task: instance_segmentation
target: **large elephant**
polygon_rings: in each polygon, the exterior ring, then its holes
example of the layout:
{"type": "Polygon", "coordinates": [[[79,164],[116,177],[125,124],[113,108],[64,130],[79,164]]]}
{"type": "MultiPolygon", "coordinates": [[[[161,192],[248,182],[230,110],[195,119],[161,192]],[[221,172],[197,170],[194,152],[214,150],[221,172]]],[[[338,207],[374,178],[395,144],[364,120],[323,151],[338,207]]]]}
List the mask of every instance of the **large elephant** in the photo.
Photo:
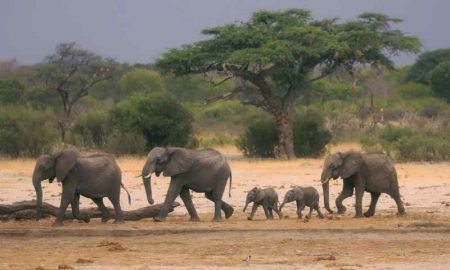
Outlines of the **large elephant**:
{"type": "Polygon", "coordinates": [[[121,182],[121,171],[113,158],[109,155],[100,153],[83,156],[72,150],[63,150],[51,155],[42,155],[37,159],[33,174],[32,179],[36,192],[36,201],[37,219],[41,218],[42,196],[42,192],[41,181],[48,179],[51,184],[56,176],[58,182],[62,182],[62,193],[60,206],[54,226],[63,225],[63,219],[66,210],[70,202],[74,218],[89,222],[89,217],[81,216],[79,210],[79,199],[81,195],[92,199],[102,213],[102,221],[105,222],[110,218],[110,214],[103,203],[103,197],[108,197],[112,203],[116,213],[115,222],[123,222],[123,215],[120,204],[120,187],[122,186],[128,194],[128,199],[130,203],[130,196],[127,190],[123,186],[121,182]]]}
{"type": "Polygon", "coordinates": [[[336,179],[340,176],[343,180],[343,188],[341,193],[336,199],[336,205],[338,209],[338,213],[343,214],[346,210],[345,206],[341,203],[344,199],[353,195],[355,189],[356,202],[355,207],[356,213],[355,217],[362,217],[362,200],[364,191],[371,192],[371,202],[368,211],[364,213],[364,216],[369,217],[374,215],[377,202],[381,193],[385,193],[391,196],[395,201],[397,205],[399,215],[404,215],[405,211],[400,194],[396,171],[390,158],[383,154],[367,154],[350,151],[345,153],[337,152],[327,157],[324,163],[321,179],[323,190],[325,207],[330,213],[334,212],[330,209],[329,202],[329,181],[331,178],[336,179]]]}
{"type": "Polygon", "coordinates": [[[231,192],[231,183],[232,179],[230,167],[222,155],[218,152],[212,149],[196,150],[190,150],[182,148],[169,147],[167,148],[156,147],[150,151],[142,171],[142,176],[148,202],[153,205],[151,183],[150,179],[152,172],[159,176],[162,171],[164,176],[171,177],[170,184],[165,199],[164,203],[158,216],[153,219],[156,221],[164,221],[175,199],[179,194],[189,213],[191,222],[200,220],[192,201],[189,190],[205,193],[206,198],[214,202],[215,208],[214,221],[222,221],[222,209],[227,219],[233,214],[234,210],[231,206],[222,200],[223,193],[228,180],[230,178],[230,194],[231,192]]]}

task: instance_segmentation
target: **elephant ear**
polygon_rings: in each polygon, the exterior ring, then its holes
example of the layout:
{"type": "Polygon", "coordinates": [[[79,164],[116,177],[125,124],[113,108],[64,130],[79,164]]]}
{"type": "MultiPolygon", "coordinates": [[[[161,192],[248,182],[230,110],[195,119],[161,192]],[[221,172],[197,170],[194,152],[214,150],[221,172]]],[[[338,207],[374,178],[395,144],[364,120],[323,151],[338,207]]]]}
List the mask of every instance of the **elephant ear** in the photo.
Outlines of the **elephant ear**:
{"type": "Polygon", "coordinates": [[[264,190],[260,189],[258,189],[256,193],[255,200],[254,200],[255,202],[259,202],[263,200],[265,196],[265,194],[264,190]]]}
{"type": "Polygon", "coordinates": [[[77,163],[77,154],[75,151],[69,150],[64,150],[60,152],[59,152],[54,155],[55,159],[55,169],[56,177],[58,182],[62,182],[77,163]]]}
{"type": "Polygon", "coordinates": [[[346,152],[341,154],[341,158],[343,159],[343,163],[340,172],[340,177],[344,179],[349,177],[355,174],[358,170],[361,165],[362,161],[362,156],[360,153],[354,152],[346,152]]]}
{"type": "Polygon", "coordinates": [[[193,164],[194,161],[190,153],[186,149],[180,148],[169,148],[167,150],[169,154],[170,155],[169,160],[165,167],[163,171],[163,175],[167,177],[173,176],[179,174],[180,174],[189,170],[193,164]]]}

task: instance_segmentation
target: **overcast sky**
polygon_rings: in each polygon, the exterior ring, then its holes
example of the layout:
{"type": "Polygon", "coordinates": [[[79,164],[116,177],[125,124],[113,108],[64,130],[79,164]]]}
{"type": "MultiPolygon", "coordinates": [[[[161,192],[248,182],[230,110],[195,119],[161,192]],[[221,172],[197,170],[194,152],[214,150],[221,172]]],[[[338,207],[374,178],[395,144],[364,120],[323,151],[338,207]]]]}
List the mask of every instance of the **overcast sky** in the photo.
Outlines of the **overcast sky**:
{"type": "MultiPolygon", "coordinates": [[[[83,47],[105,56],[129,63],[150,63],[167,49],[202,39],[201,29],[222,24],[249,19],[252,12],[263,9],[272,10],[280,10],[290,8],[305,8],[311,10],[315,18],[338,17],[344,20],[353,18],[365,11],[381,12],[405,20],[398,26],[401,30],[409,34],[417,35],[422,41],[425,49],[433,49],[450,47],[450,1],[444,0],[272,0],[163,0],[156,1],[144,0],[70,0],[0,0],[0,59],[16,58],[20,64],[29,64],[39,62],[47,55],[53,52],[57,43],[75,41],[83,47]]],[[[396,59],[397,64],[407,64],[414,61],[414,56],[403,56],[396,59]]]]}

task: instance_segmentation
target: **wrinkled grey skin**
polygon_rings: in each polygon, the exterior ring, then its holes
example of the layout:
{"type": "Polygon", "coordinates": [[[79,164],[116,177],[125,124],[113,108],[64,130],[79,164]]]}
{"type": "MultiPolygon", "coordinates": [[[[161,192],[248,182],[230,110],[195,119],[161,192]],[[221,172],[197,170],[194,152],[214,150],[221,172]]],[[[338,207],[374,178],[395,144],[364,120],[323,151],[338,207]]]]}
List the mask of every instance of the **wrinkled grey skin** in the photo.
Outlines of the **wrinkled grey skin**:
{"type": "Polygon", "coordinates": [[[249,191],[246,198],[246,203],[243,211],[244,213],[249,203],[253,202],[252,210],[248,220],[253,220],[256,211],[259,206],[263,206],[264,212],[267,219],[273,219],[273,210],[277,213],[280,219],[281,219],[283,215],[279,209],[278,211],[278,196],[274,189],[270,188],[262,189],[256,187],[249,191]]]}
{"type": "Polygon", "coordinates": [[[320,210],[319,205],[319,200],[320,196],[318,192],[315,188],[311,187],[296,187],[286,192],[283,202],[280,207],[280,212],[285,204],[291,202],[296,201],[297,207],[297,213],[298,219],[302,219],[302,211],[306,206],[310,207],[309,212],[306,218],[310,220],[313,210],[316,210],[318,214],[320,219],[322,219],[323,215],[320,210]]]}
{"type": "Polygon", "coordinates": [[[159,214],[154,220],[158,222],[165,220],[174,200],[179,195],[183,201],[187,209],[190,216],[190,221],[198,221],[200,220],[192,201],[190,194],[190,190],[205,193],[206,198],[214,202],[215,210],[213,221],[222,221],[222,209],[227,219],[232,216],[234,209],[228,204],[222,200],[223,193],[225,189],[228,179],[230,179],[230,193],[232,179],[230,167],[222,155],[218,152],[212,149],[194,150],[172,147],[164,148],[160,147],[156,147],[149,152],[146,162],[142,170],[142,176],[147,197],[148,203],[153,204],[152,192],[150,180],[151,173],[155,173],[158,177],[162,172],[164,176],[171,177],[169,186],[164,203],[159,214]]]}
{"type": "MultiPolygon", "coordinates": [[[[81,195],[92,199],[102,213],[102,221],[105,222],[110,219],[110,214],[103,203],[103,197],[108,197],[112,203],[116,212],[116,218],[115,222],[123,222],[123,216],[120,204],[120,189],[121,185],[126,191],[121,182],[121,171],[113,158],[106,154],[94,154],[86,156],[81,156],[76,152],[72,150],[63,150],[51,155],[42,155],[37,159],[33,174],[32,181],[35,188],[37,197],[36,201],[37,219],[41,218],[42,196],[42,190],[41,181],[49,179],[50,183],[56,178],[58,182],[62,182],[62,193],[60,207],[57,214],[54,226],[58,226],[63,225],[63,217],[70,202],[74,218],[88,222],[90,217],[81,215],[79,211],[79,199],[81,195]]],[[[128,198],[130,203],[130,197],[128,193],[128,198]]]]}
{"type": "Polygon", "coordinates": [[[327,157],[324,163],[321,179],[323,190],[325,207],[330,213],[334,212],[329,208],[329,180],[341,177],[344,183],[342,191],[336,199],[336,204],[339,214],[345,213],[346,209],[341,202],[346,198],[352,196],[354,191],[356,199],[355,208],[356,212],[355,217],[362,217],[362,200],[364,191],[371,192],[371,202],[368,211],[364,213],[364,216],[369,217],[374,215],[377,202],[381,193],[385,193],[391,196],[395,201],[397,205],[399,215],[405,215],[405,210],[400,195],[396,171],[390,158],[383,154],[367,154],[349,151],[342,153],[338,152],[327,157]]]}

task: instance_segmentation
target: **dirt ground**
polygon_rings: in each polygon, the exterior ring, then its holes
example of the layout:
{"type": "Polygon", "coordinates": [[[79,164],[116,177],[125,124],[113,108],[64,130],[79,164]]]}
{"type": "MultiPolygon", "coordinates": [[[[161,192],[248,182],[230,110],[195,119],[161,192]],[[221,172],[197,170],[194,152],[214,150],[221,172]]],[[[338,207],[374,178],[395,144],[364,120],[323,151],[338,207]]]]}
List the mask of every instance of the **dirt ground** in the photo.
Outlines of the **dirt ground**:
{"type": "MultiPolygon", "coordinates": [[[[298,221],[295,217],[295,204],[289,205],[282,211],[289,217],[281,220],[265,221],[262,209],[258,212],[256,221],[246,221],[247,213],[242,213],[246,192],[255,186],[276,188],[281,200],[287,190],[293,185],[314,186],[321,192],[319,180],[323,159],[300,159],[293,161],[253,160],[243,159],[233,148],[220,149],[227,157],[233,172],[232,197],[225,195],[223,199],[235,207],[235,214],[227,221],[220,223],[210,222],[214,205],[201,194],[193,193],[193,201],[203,220],[199,223],[189,223],[185,206],[177,207],[164,223],[155,223],[151,220],[118,224],[103,224],[94,218],[90,224],[66,221],[64,228],[50,228],[52,220],[0,222],[0,269],[128,269],[337,269],[449,269],[450,256],[450,163],[404,163],[396,164],[401,190],[407,213],[407,217],[396,217],[395,201],[382,194],[378,204],[376,216],[372,218],[354,219],[354,197],[345,200],[348,210],[345,216],[327,215],[322,221],[314,214],[310,221],[298,221]],[[250,262],[242,261],[251,254],[250,262]]],[[[35,194],[31,182],[34,160],[0,160],[0,204],[8,204],[16,201],[34,199],[35,194]]],[[[132,195],[132,206],[128,205],[124,191],[122,195],[122,206],[125,210],[141,207],[147,204],[141,179],[134,177],[140,173],[145,158],[119,158],[118,162],[123,172],[123,182],[132,195]]],[[[55,205],[59,204],[61,188],[57,183],[50,184],[46,181],[44,185],[44,201],[55,205]]],[[[162,202],[168,186],[168,179],[153,177],[152,182],[155,202],[162,202]]],[[[331,188],[332,207],[342,185],[341,181],[333,181],[331,188]]],[[[81,208],[95,206],[89,199],[81,198],[81,208]]],[[[353,145],[345,145],[335,149],[344,150],[358,147],[353,145]]],[[[367,193],[364,199],[364,208],[368,207],[370,197],[367,193]]]]}

